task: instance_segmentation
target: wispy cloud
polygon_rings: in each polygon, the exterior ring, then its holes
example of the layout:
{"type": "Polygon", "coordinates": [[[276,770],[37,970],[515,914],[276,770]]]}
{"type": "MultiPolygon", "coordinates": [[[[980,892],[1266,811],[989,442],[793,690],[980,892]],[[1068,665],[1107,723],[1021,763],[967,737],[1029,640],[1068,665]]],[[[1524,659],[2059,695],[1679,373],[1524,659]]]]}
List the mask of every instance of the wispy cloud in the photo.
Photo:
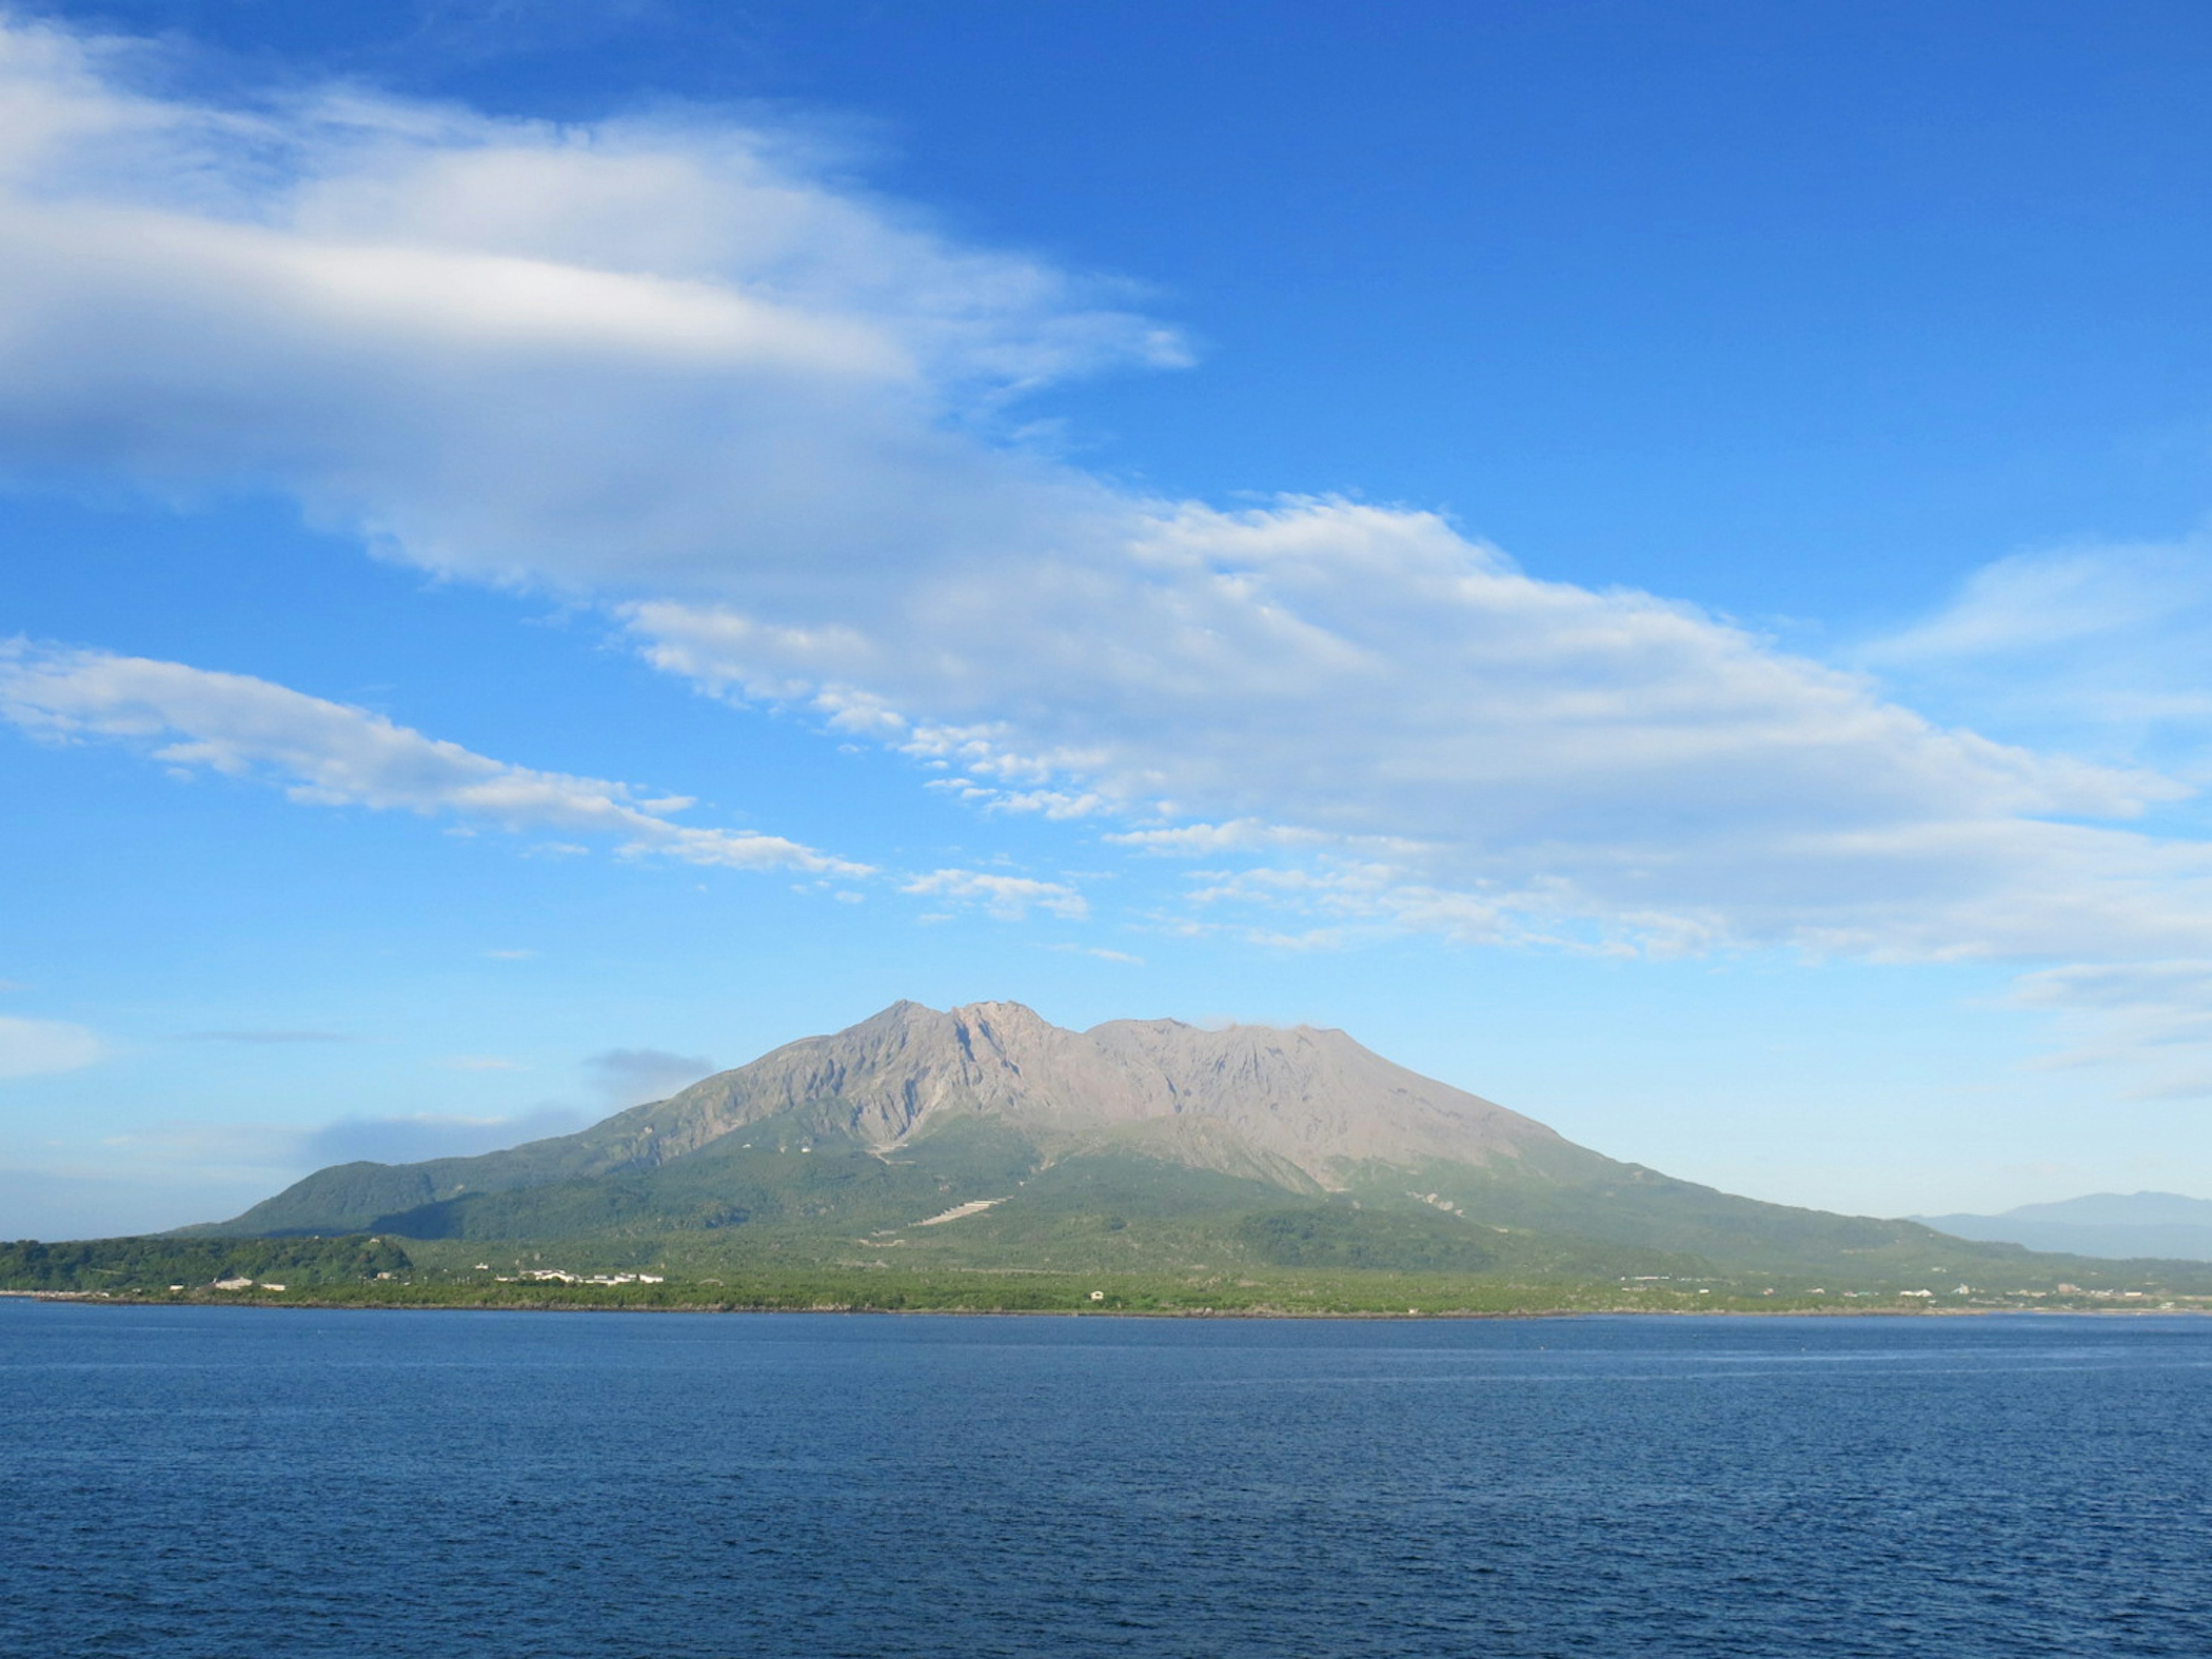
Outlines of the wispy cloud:
{"type": "Polygon", "coordinates": [[[207,771],[270,781],[301,804],[401,811],[491,823],[513,831],[555,829],[612,838],[623,853],[743,869],[791,868],[851,876],[868,873],[867,868],[773,835],[680,824],[648,809],[671,806],[624,783],[539,770],[495,760],[401,726],[370,711],[317,698],[257,678],[98,651],[37,646],[21,640],[0,643],[0,717],[33,736],[64,743],[98,739],[131,744],[179,772],[207,771]]]}
{"type": "MultiPolygon", "coordinates": [[[[17,25],[0,52],[0,462],[178,485],[253,479],[394,556],[451,576],[557,589],[604,605],[660,669],[724,697],[804,708],[836,736],[908,755],[984,811],[1110,826],[1132,850],[1200,854],[1229,867],[1198,889],[1182,921],[1298,944],[1414,929],[1500,941],[1668,951],[1750,943],[1881,957],[2107,961],[2212,955],[2212,850],[2144,827],[2194,792],[2193,772],[2037,738],[2002,743],[1905,706],[1874,676],[1919,662],[2057,643],[2136,623],[2168,579],[2146,565],[2144,595],[2114,601],[2092,574],[2028,563],[1990,573],[1956,610],[1845,671],[1664,596],[1544,580],[1431,512],[1295,497],[1243,511],[1145,495],[1009,442],[1011,401],[1046,381],[1112,365],[1174,365],[1184,353],[1109,284],[958,242],[837,179],[785,133],[711,117],[557,128],[362,95],[313,92],[218,111],[147,93],[123,49],[17,25]]],[[[20,657],[20,672],[69,684],[22,704],[52,731],[143,740],[179,765],[268,771],[302,798],[426,811],[692,860],[837,871],[839,860],[777,838],[685,827],[632,787],[508,766],[279,688],[165,665],[20,657]]],[[[1085,913],[1070,884],[944,870],[907,878],[905,890],[1006,915],[1085,913]]]]}
{"type": "Polygon", "coordinates": [[[102,1058],[102,1047],[97,1036],[89,1028],[69,1022],[0,1015],[0,1079],[69,1072],[90,1066],[102,1058]]]}
{"type": "Polygon", "coordinates": [[[1110,948],[1081,945],[1072,943],[1062,942],[1048,945],[1045,948],[1060,953],[1082,955],[1120,964],[1141,967],[1146,965],[1144,958],[1134,954],[1110,948]]]}
{"type": "Polygon", "coordinates": [[[2093,754],[2151,760],[2202,779],[2212,737],[2212,696],[2203,665],[2212,655],[2212,535],[2162,543],[2083,544],[2020,552],[1977,569],[1936,613],[1864,642],[1856,649],[1856,660],[1910,694],[2010,735],[2093,754]]]}
{"type": "Polygon", "coordinates": [[[2008,1000],[2014,1005],[2055,1016],[2063,1044],[2039,1062],[2045,1069],[2100,1068],[2113,1073],[2118,1097],[2136,1100],[2212,1100],[2212,957],[2069,966],[2025,974],[2015,985],[2008,1000]]]}
{"type": "Polygon", "coordinates": [[[903,883],[901,892],[977,905],[1002,920],[1018,921],[1034,908],[1066,920],[1080,920],[1088,915],[1087,900],[1066,884],[1026,878],[959,869],[941,869],[903,883]]]}

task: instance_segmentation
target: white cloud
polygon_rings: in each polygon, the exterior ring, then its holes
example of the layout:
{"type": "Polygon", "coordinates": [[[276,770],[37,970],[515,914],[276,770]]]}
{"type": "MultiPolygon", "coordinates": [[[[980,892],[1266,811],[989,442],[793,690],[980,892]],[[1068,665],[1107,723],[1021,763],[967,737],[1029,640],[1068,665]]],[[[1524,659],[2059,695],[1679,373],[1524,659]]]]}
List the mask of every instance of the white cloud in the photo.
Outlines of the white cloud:
{"type": "Polygon", "coordinates": [[[2111,964],[2076,964],[2023,975],[2008,998],[2014,1005],[2055,1015],[2063,1046],[2039,1062],[2045,1068],[2107,1067],[2120,1075],[2119,1096],[2132,1100],[2212,1100],[2212,958],[2183,958],[2111,964]]]}
{"type": "MultiPolygon", "coordinates": [[[[942,869],[918,877],[901,885],[901,892],[980,905],[992,915],[1004,920],[1021,920],[1034,908],[1067,920],[1080,920],[1088,915],[1088,903],[1080,894],[1065,884],[1019,877],[955,869],[942,869]]],[[[942,920],[933,915],[924,920],[942,920]]]]}
{"type": "Polygon", "coordinates": [[[1586,936],[1658,944],[1788,941],[1823,950],[1911,955],[2022,954],[2212,935],[2212,862],[2200,848],[2063,818],[2126,819],[2188,791],[2143,769],[2093,765],[1942,728],[1879,696],[1865,679],[1780,653],[1759,637],[1679,604],[1536,580],[1431,515],[1323,501],[1226,515],[1198,507],[1139,519],[1119,561],[1010,557],[988,572],[933,570],[848,595],[836,631],[764,630],[732,606],[644,600],[627,613],[661,667],[738,696],[795,697],[820,684],[840,713],[861,704],[896,746],[958,766],[948,786],[987,802],[1074,788],[1146,823],[1117,838],[1146,851],[1303,856],[1287,869],[1366,921],[1490,937],[1586,936]],[[1334,867],[1348,856],[1368,867],[1354,880],[1334,867]]]}
{"type": "Polygon", "coordinates": [[[1144,957],[1111,948],[1084,946],[1068,943],[1048,945],[1045,948],[1060,953],[1081,955],[1123,965],[1141,967],[1146,965],[1144,957]]]}
{"type": "Polygon", "coordinates": [[[518,767],[424,735],[366,710],[319,699],[256,678],[94,651],[41,647],[20,641],[0,643],[0,718],[37,737],[64,742],[100,739],[132,743],[176,769],[267,779],[303,804],[404,811],[488,822],[512,830],[556,830],[611,836],[626,854],[669,856],[691,864],[747,869],[794,868],[855,876],[866,868],[774,836],[678,824],[653,813],[632,785],[518,767]]]}
{"type": "Polygon", "coordinates": [[[1875,642],[1866,653],[1874,660],[1902,661],[1934,658],[1959,659],[2036,650],[2165,623],[2212,599],[2204,546],[2201,544],[2083,545],[2012,555],[1972,573],[1950,603],[1936,614],[1875,642]]]}
{"type": "Polygon", "coordinates": [[[1109,833],[1103,838],[1109,842],[1163,856],[1194,856],[1290,846],[1315,845],[1329,840],[1315,831],[1301,830],[1243,817],[1226,823],[1202,823],[1109,833]]]}
{"type": "Polygon", "coordinates": [[[2212,744],[2212,702],[2203,665],[2212,654],[2212,538],[2202,535],[2170,543],[2071,545],[2002,557],[1973,573],[1937,613],[1863,644],[1857,659],[1917,699],[2025,740],[2090,753],[2148,758],[2202,779],[2212,744]]]}
{"type": "Polygon", "coordinates": [[[0,1079],[19,1078],[77,1070],[94,1064],[102,1057],[101,1045],[94,1033],[84,1026],[66,1022],[0,1015],[0,1079]]]}
{"type": "Polygon", "coordinates": [[[563,128],[339,92],[301,94],[237,111],[201,108],[133,92],[131,53],[17,24],[0,40],[0,459],[17,469],[107,467],[165,486],[243,479],[290,488],[325,521],[356,527],[407,557],[474,576],[726,591],[729,561],[803,580],[826,561],[846,571],[1052,535],[1076,502],[1106,493],[1079,476],[997,453],[945,425],[981,420],[1011,391],[1106,362],[1178,361],[1171,336],[1111,305],[1111,294],[1029,258],[963,250],[904,211],[823,181],[836,159],[807,155],[787,137],[701,117],[563,128]]]}
{"type": "MultiPolygon", "coordinates": [[[[1106,365],[1179,362],[1171,336],[1122,310],[1109,290],[1018,256],[963,249],[775,132],[710,116],[560,128],[345,93],[210,111],[132,91],[130,52],[19,26],[0,52],[0,466],[129,477],[162,489],[274,484],[392,556],[451,574],[561,586],[612,606],[653,662],[722,696],[805,707],[840,737],[900,750],[985,810],[1122,824],[1129,848],[1229,860],[1192,922],[1306,944],[1407,927],[1475,938],[1667,951],[1758,942],[1878,956],[2111,959],[2212,955],[2212,854],[2141,826],[2192,792],[2166,772],[1988,738],[1888,700],[1870,678],[1811,661],[1690,605],[1540,580],[1432,514],[1328,499],[1240,512],[1145,497],[1003,442],[1008,399],[1044,381],[1106,365]]],[[[836,867],[791,842],[675,825],[629,787],[509,768],[314,700],[253,683],[207,677],[171,687],[194,715],[33,708],[52,726],[142,737],[185,764],[269,769],[300,793],[560,831],[594,830],[678,859],[836,867]]],[[[1892,646],[1887,664],[2049,641],[2091,579],[2027,568],[1992,574],[1960,613],[1892,646]]],[[[1066,884],[939,871],[906,890],[998,910],[1082,913],[1066,884]]]]}

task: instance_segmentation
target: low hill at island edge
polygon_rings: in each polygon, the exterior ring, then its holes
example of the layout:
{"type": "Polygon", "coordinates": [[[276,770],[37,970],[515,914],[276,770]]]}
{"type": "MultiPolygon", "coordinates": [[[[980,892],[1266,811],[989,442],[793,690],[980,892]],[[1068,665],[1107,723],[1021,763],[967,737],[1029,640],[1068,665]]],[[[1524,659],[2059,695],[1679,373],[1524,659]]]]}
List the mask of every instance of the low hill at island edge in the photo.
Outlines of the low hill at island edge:
{"type": "Polygon", "coordinates": [[[1080,1033],[1055,1027],[1019,1004],[983,1001],[942,1012],[903,1001],[842,1032],[805,1039],[578,1133],[487,1154],[395,1165],[357,1162],[322,1170],[229,1222],[182,1231],[200,1239],[365,1235],[403,1241],[465,1241],[480,1254],[589,1243],[595,1261],[646,1261],[687,1247],[690,1260],[1006,1272],[1376,1271],[1586,1280],[1740,1273],[1905,1281],[1937,1273],[2025,1284],[2055,1262],[2008,1245],[1968,1243],[1909,1221],[1850,1217],[1740,1198],[1605,1157],[1505,1108],[1393,1065],[1337,1030],[1116,1020],[1080,1033]]]}
{"type": "Polygon", "coordinates": [[[2017,1243],[2033,1250],[2114,1260],[2154,1258],[2212,1262],[2212,1201],[2168,1193],[2142,1191],[2131,1194],[2095,1194],[2063,1200],[2024,1205],[1996,1215],[1954,1214],[1911,1218],[1939,1231],[1968,1239],[2017,1243]]]}

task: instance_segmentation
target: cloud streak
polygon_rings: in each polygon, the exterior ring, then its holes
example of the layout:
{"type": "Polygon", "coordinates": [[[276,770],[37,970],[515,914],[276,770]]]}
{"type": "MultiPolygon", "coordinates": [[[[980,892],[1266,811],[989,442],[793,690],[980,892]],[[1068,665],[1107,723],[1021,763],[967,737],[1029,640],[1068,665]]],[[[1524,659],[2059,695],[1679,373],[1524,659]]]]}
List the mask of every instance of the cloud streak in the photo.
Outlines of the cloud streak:
{"type": "Polygon", "coordinates": [[[1069,885],[1028,878],[961,869],[942,869],[917,877],[902,884],[901,892],[965,905],[975,905],[1002,921],[1023,921],[1033,908],[1065,920],[1082,920],[1089,915],[1087,901],[1069,885]]]}
{"type": "Polygon", "coordinates": [[[0,1080],[75,1071],[94,1064],[103,1056],[98,1036],[88,1028],[68,1022],[0,1015],[0,1080]]]}
{"type": "Polygon", "coordinates": [[[299,803],[448,817],[520,832],[556,830],[611,839],[624,855],[669,857],[689,864],[753,870],[790,869],[851,876],[867,868],[772,835],[680,824],[664,814],[690,803],[653,799],[630,784],[539,770],[501,762],[401,726],[370,711],[320,699],[256,678],[97,651],[36,646],[17,641],[0,643],[0,718],[34,737],[54,742],[113,741],[132,744],[175,769],[268,781],[299,803]]]}
{"type": "Polygon", "coordinates": [[[2055,1015],[2064,1046],[2041,1060],[2043,1069],[2116,1068],[2130,1080],[2121,1087],[2121,1098],[2141,1101],[2212,1100],[2212,958],[2185,958],[2112,964],[2076,964],[2023,975],[2008,1000],[2014,1006],[2055,1015]]]}
{"type": "Polygon", "coordinates": [[[2022,738],[2091,754],[2146,757],[2202,779],[2212,713],[2203,665],[2212,653],[2212,536],[2164,543],[2077,544],[2015,553],[1976,570],[1936,614],[1861,645],[1856,660],[1909,694],[2022,738]]]}

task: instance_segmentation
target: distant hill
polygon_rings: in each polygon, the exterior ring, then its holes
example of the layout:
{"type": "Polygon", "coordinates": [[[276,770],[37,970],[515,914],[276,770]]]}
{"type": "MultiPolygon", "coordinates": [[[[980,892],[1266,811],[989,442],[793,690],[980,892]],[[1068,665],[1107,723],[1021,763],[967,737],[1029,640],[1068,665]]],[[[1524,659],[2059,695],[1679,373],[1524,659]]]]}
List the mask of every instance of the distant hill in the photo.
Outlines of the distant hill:
{"type": "Polygon", "coordinates": [[[1913,1218],[1940,1231],[1969,1240],[2018,1243],[2032,1249],[2107,1259],[2153,1258],[2212,1262],[2212,1200],[2144,1190],[2132,1194],[2097,1194],[2065,1200],[2023,1206],[1995,1215],[1959,1214],[1913,1218]]]}
{"type": "Polygon", "coordinates": [[[477,1157],[395,1165],[357,1162],[320,1170],[232,1220],[188,1233],[259,1237],[346,1233],[471,1241],[713,1239],[774,1259],[1004,1269],[1236,1266],[1457,1272],[1543,1277],[1664,1276],[1718,1269],[1776,1273],[1986,1276],[2018,1268],[2021,1251],[1949,1240],[1915,1222],[1847,1217],[1739,1198],[1609,1158],[1503,1107],[1393,1065],[1335,1030],[1199,1029],[1171,1020],[1111,1022],[1079,1033],[1054,1027],[1018,1004],[987,1001],[940,1012],[903,1001],[842,1032],[803,1040],[578,1133],[477,1157]]]}

